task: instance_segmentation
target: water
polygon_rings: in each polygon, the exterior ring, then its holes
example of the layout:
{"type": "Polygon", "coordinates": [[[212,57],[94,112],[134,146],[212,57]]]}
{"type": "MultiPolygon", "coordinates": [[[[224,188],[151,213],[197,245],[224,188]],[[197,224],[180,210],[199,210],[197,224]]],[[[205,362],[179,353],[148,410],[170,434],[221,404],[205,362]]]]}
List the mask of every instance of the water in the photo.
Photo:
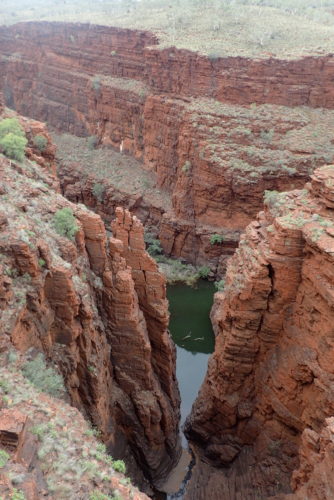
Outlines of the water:
{"type": "MultiPolygon", "coordinates": [[[[181,430],[187,416],[191,413],[191,408],[206,374],[208,359],[214,348],[214,336],[209,316],[213,300],[213,294],[215,290],[214,284],[200,279],[195,289],[183,284],[168,286],[167,293],[169,301],[169,309],[171,314],[169,328],[177,350],[176,372],[181,396],[181,430]]],[[[182,431],[181,435],[183,451],[180,461],[167,479],[162,491],[167,494],[160,497],[169,500],[182,500],[194,461],[188,449],[187,441],[182,431]]]]}
{"type": "MultiPolygon", "coordinates": [[[[190,412],[206,373],[208,359],[214,348],[214,336],[209,316],[212,305],[215,289],[213,283],[201,279],[195,289],[183,284],[168,286],[167,293],[171,315],[169,328],[177,349],[177,364],[176,369],[181,397],[181,428],[190,412]]],[[[186,448],[188,443],[182,433],[182,444],[186,448]]]]}

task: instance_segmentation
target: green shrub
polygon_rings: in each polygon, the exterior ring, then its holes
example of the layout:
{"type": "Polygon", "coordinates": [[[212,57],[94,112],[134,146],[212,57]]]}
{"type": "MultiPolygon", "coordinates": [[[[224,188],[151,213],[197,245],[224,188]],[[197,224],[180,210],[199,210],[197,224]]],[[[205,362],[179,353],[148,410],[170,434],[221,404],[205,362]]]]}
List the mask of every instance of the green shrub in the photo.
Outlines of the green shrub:
{"type": "Polygon", "coordinates": [[[98,443],[96,447],[97,451],[101,453],[107,453],[106,446],[104,443],[98,443]]]}
{"type": "Polygon", "coordinates": [[[77,225],[76,220],[71,209],[69,207],[65,207],[60,209],[55,213],[54,218],[54,226],[56,231],[59,235],[64,236],[72,240],[73,240],[75,235],[79,229],[77,225]]]}
{"type": "Polygon", "coordinates": [[[191,167],[192,166],[190,161],[186,161],[182,167],[182,172],[187,173],[190,171],[191,167]]]}
{"type": "Polygon", "coordinates": [[[210,61],[214,61],[217,60],[222,56],[218,53],[216,52],[212,52],[208,54],[208,57],[210,61]]]}
{"type": "Polygon", "coordinates": [[[5,450],[1,449],[0,450],[0,468],[4,467],[7,463],[10,457],[10,456],[5,450]]]}
{"type": "Polygon", "coordinates": [[[147,250],[148,252],[151,256],[155,256],[162,253],[163,251],[159,240],[157,239],[153,240],[148,246],[147,250]]]}
{"type": "Polygon", "coordinates": [[[102,202],[105,190],[105,189],[104,185],[99,183],[95,183],[93,186],[92,192],[95,198],[100,202],[102,202]]]}
{"type": "Polygon", "coordinates": [[[3,150],[5,155],[10,158],[19,161],[23,161],[24,157],[25,148],[28,142],[26,138],[12,133],[9,133],[0,139],[0,145],[3,150]]]}
{"type": "Polygon", "coordinates": [[[98,143],[98,139],[96,135],[88,137],[87,142],[88,147],[90,150],[94,150],[96,147],[98,143]]]}
{"type": "Polygon", "coordinates": [[[9,351],[8,356],[8,363],[11,364],[16,362],[18,358],[18,352],[13,350],[9,351]]]}
{"type": "Polygon", "coordinates": [[[218,291],[223,291],[225,287],[225,280],[223,279],[219,281],[217,281],[214,283],[215,287],[217,290],[218,291]]]}
{"type": "Polygon", "coordinates": [[[207,278],[210,272],[210,268],[207,266],[201,266],[198,270],[198,274],[200,278],[207,278]]]}
{"type": "Polygon", "coordinates": [[[4,137],[8,134],[11,133],[17,136],[24,137],[25,137],[25,133],[21,125],[17,119],[15,118],[8,118],[1,121],[0,122],[0,139],[4,137]]]}
{"type": "Polygon", "coordinates": [[[199,277],[199,273],[197,269],[193,266],[189,264],[185,264],[181,261],[177,259],[172,259],[167,257],[163,255],[161,255],[154,257],[159,264],[159,268],[167,278],[167,283],[170,284],[181,283],[185,283],[189,286],[195,286],[196,283],[199,277]]]}
{"type": "Polygon", "coordinates": [[[22,368],[22,372],[25,377],[39,390],[47,393],[53,396],[58,397],[64,394],[65,390],[64,383],[62,376],[56,372],[54,368],[46,366],[43,354],[39,353],[34,359],[25,363],[22,368]]]}
{"type": "Polygon", "coordinates": [[[96,94],[99,95],[101,91],[101,78],[99,76],[95,76],[92,81],[92,86],[95,91],[96,94]]]}
{"type": "Polygon", "coordinates": [[[157,239],[150,233],[145,231],[144,240],[147,246],[147,251],[152,257],[156,256],[160,254],[162,254],[163,250],[160,243],[159,239],[157,239]]]}
{"type": "Polygon", "coordinates": [[[279,192],[275,190],[265,190],[264,193],[264,203],[269,206],[275,206],[279,200],[279,192]]]}
{"type": "Polygon", "coordinates": [[[268,130],[261,131],[260,136],[263,141],[267,143],[271,143],[272,140],[274,135],[274,130],[272,129],[268,130]]]}
{"type": "Polygon", "coordinates": [[[46,149],[48,142],[47,138],[45,136],[41,135],[36,135],[33,140],[34,146],[41,152],[42,152],[46,149]]]}
{"type": "Polygon", "coordinates": [[[15,487],[11,493],[10,500],[26,500],[26,498],[24,492],[21,490],[17,490],[15,487]]]}
{"type": "Polygon", "coordinates": [[[125,464],[123,460],[115,460],[113,463],[113,469],[118,472],[125,474],[126,470],[126,468],[125,464]]]}
{"type": "Polygon", "coordinates": [[[218,234],[215,234],[210,237],[210,243],[211,245],[220,244],[223,242],[224,238],[223,236],[218,234]]]}
{"type": "Polygon", "coordinates": [[[113,497],[110,497],[110,496],[96,490],[94,492],[90,493],[89,500],[113,500],[113,497]]]}

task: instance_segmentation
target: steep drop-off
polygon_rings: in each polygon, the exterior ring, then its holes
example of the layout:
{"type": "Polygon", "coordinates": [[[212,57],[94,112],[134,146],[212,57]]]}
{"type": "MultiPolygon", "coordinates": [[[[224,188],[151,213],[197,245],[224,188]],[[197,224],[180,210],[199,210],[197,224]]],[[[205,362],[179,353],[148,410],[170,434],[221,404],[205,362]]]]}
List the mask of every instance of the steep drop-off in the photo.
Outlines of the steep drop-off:
{"type": "MultiPolygon", "coordinates": [[[[264,189],[285,190],[292,186],[301,188],[315,167],[333,160],[334,154],[330,131],[334,123],[332,82],[334,69],[332,57],[310,57],[292,61],[273,59],[254,61],[244,58],[225,58],[211,59],[186,50],[158,49],[156,37],[146,32],[98,26],[55,23],[23,23],[9,27],[0,27],[0,85],[4,90],[7,104],[16,108],[20,112],[48,122],[59,130],[79,135],[95,135],[101,144],[110,145],[140,160],[147,170],[157,173],[157,187],[165,190],[171,201],[171,207],[152,208],[156,230],[166,254],[182,258],[199,265],[209,262],[212,270],[220,274],[224,272],[227,259],[235,249],[240,233],[261,207],[264,189]],[[213,248],[209,238],[216,233],[223,235],[224,243],[213,248]],[[292,109],[286,106],[322,106],[328,110],[292,109]]],[[[87,194],[93,181],[82,174],[82,166],[73,160],[69,169],[59,171],[61,183],[76,184],[75,195],[80,198],[82,192],[87,194]]],[[[110,196],[101,213],[102,217],[111,217],[120,197],[124,207],[134,206],[140,217],[151,204],[141,192],[134,202],[124,193],[117,199],[110,196]]],[[[99,213],[102,206],[93,206],[99,213]]]]}
{"type": "MultiPolygon", "coordinates": [[[[289,492],[289,480],[294,494],[285,498],[332,499],[334,492],[332,451],[333,447],[334,375],[333,367],[334,271],[334,165],[317,169],[305,189],[282,193],[267,193],[264,212],[259,213],[256,221],[250,224],[241,238],[239,248],[228,264],[225,292],[216,294],[211,316],[216,334],[215,352],[210,360],[207,375],[187,423],[187,434],[199,444],[207,460],[226,468],[221,480],[226,498],[258,499],[289,492]],[[237,496],[242,489],[243,496],[237,496]]],[[[218,498],[216,485],[208,472],[205,480],[208,495],[211,487],[212,498],[218,498]]],[[[194,475],[194,486],[203,475],[200,468],[194,475]]],[[[194,488],[189,494],[189,498],[202,498],[194,488]]]]}
{"type": "Polygon", "coordinates": [[[156,263],[145,251],[142,223],[122,209],[116,210],[117,217],[113,225],[113,236],[108,235],[101,218],[84,207],[72,204],[59,194],[59,183],[53,172],[54,150],[43,124],[20,118],[30,140],[26,161],[19,163],[0,156],[0,327],[3,350],[10,341],[18,350],[25,352],[32,347],[45,353],[46,357],[58,366],[62,373],[73,405],[79,408],[101,432],[109,451],[119,456],[135,456],[138,464],[152,483],[158,485],[178,459],[180,451],[178,431],[179,411],[179,396],[175,374],[175,349],[168,332],[168,307],[165,278],[158,272],[156,263]],[[73,241],[58,233],[55,222],[55,214],[65,207],[73,211],[78,230],[73,241]],[[42,154],[32,147],[36,130],[48,140],[48,145],[42,154]]]}

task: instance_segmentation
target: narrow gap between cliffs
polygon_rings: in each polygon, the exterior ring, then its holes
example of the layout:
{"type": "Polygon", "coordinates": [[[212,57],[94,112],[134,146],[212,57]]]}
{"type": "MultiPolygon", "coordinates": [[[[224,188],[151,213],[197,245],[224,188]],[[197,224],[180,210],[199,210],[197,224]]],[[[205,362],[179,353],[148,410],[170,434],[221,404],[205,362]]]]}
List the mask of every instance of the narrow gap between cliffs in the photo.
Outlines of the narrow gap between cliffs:
{"type": "Polygon", "coordinates": [[[181,398],[181,419],[180,423],[183,452],[183,458],[169,477],[163,489],[167,493],[156,498],[170,500],[179,500],[183,498],[187,481],[190,477],[193,461],[187,440],[183,433],[182,428],[196,398],[206,374],[209,356],[213,352],[215,341],[209,314],[212,306],[215,287],[213,283],[205,280],[199,280],[195,288],[183,284],[169,285],[167,292],[171,317],[169,328],[177,350],[177,358],[176,369],[181,398]]]}

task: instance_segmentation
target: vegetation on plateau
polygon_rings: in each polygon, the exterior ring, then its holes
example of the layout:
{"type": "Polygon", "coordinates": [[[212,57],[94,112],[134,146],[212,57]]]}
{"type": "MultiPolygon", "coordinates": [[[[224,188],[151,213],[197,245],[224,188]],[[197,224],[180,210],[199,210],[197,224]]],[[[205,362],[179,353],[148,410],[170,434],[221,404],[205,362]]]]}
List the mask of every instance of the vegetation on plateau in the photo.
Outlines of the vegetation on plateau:
{"type": "MultiPolygon", "coordinates": [[[[29,20],[76,21],[138,29],[151,30],[157,34],[161,48],[173,46],[198,51],[208,55],[212,61],[222,56],[268,57],[270,55],[290,58],[308,54],[316,54],[334,51],[334,18],[332,14],[333,4],[332,0],[174,0],[166,2],[159,0],[107,0],[96,2],[88,0],[16,0],[14,9],[12,0],[1,0],[0,17],[3,23],[8,24],[29,20]]],[[[75,35],[69,35],[69,42],[75,43],[75,35]]],[[[117,53],[111,49],[111,55],[117,57],[117,53]]]]}

